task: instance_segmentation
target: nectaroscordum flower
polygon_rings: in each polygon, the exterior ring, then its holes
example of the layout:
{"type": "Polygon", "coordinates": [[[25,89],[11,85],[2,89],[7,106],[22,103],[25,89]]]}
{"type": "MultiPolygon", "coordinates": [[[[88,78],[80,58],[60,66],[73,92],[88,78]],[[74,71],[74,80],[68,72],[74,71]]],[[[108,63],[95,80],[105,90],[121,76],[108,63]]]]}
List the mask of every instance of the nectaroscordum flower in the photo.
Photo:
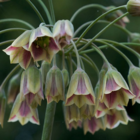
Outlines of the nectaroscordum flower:
{"type": "Polygon", "coordinates": [[[60,50],[59,45],[57,45],[50,30],[49,29],[49,28],[42,26],[38,27],[38,28],[33,30],[31,34],[29,44],[29,48],[28,48],[30,51],[33,58],[35,62],[37,61],[44,60],[50,63],[54,55],[55,54],[60,50]]]}
{"type": "Polygon", "coordinates": [[[64,92],[64,83],[62,73],[60,69],[56,66],[53,66],[49,71],[46,78],[45,90],[45,94],[47,101],[47,103],[49,103],[53,101],[58,102],[61,100],[64,100],[65,99],[64,94],[65,90],[64,92]]]}
{"type": "Polygon", "coordinates": [[[22,73],[20,89],[20,97],[22,101],[22,97],[23,99],[25,95],[25,99],[27,100],[27,103],[31,105],[37,107],[35,106],[39,104],[40,106],[41,104],[41,100],[44,99],[43,90],[42,80],[41,73],[36,66],[32,65],[34,66],[27,67],[29,68],[27,69],[22,73]]]}
{"type": "Polygon", "coordinates": [[[95,103],[95,97],[90,80],[88,76],[85,72],[85,71],[80,68],[78,68],[74,73],[72,76],[70,84],[66,98],[66,105],[69,106],[73,104],[74,104],[80,108],[84,105],[94,105],[95,103]]]}
{"type": "Polygon", "coordinates": [[[71,39],[73,38],[74,32],[74,28],[72,24],[69,20],[60,20],[56,22],[53,28],[53,36],[57,42],[61,47],[62,48],[69,44],[70,44],[71,39]]]}
{"type": "Polygon", "coordinates": [[[31,30],[27,30],[29,31],[26,31],[17,38],[9,47],[4,50],[3,51],[8,55],[10,55],[10,62],[13,63],[19,63],[22,68],[26,69],[29,65],[32,57],[31,58],[31,54],[29,50],[28,49],[29,45],[29,41],[30,37],[32,31],[31,30]]]}
{"type": "Polygon", "coordinates": [[[31,123],[38,124],[39,124],[38,112],[36,108],[34,109],[30,106],[28,104],[25,98],[24,97],[22,101],[20,98],[20,94],[19,94],[16,99],[13,106],[9,119],[9,122],[14,122],[20,120],[18,121],[22,124],[20,125],[25,125],[29,120],[31,123]]]}
{"type": "Polygon", "coordinates": [[[134,67],[131,67],[129,71],[128,80],[130,87],[130,88],[132,92],[135,96],[135,97],[136,98],[132,99],[132,103],[135,104],[135,102],[136,102],[140,103],[140,68],[136,67],[132,66],[134,67]]]}
{"type": "Polygon", "coordinates": [[[135,96],[129,89],[129,88],[123,77],[121,75],[116,69],[109,68],[106,72],[104,76],[102,76],[103,82],[101,86],[102,86],[101,91],[102,89],[102,93],[101,102],[104,102],[106,106],[110,109],[116,108],[119,105],[123,105],[127,106],[129,99],[133,99],[135,96]]]}

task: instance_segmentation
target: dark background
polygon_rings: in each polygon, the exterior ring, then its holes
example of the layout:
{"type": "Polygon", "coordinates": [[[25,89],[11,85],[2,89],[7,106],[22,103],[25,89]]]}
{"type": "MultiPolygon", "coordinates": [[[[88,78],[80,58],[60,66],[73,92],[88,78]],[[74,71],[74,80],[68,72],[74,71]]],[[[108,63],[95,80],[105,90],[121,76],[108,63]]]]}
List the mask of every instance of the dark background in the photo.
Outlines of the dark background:
{"type": "MultiPolygon", "coordinates": [[[[66,129],[63,116],[62,106],[62,102],[59,102],[57,105],[53,130],[52,140],[78,140],[76,139],[85,140],[91,139],[104,140],[129,140],[139,138],[140,132],[140,105],[138,104],[132,107],[131,101],[127,109],[129,116],[135,120],[134,122],[131,122],[127,125],[121,125],[115,129],[111,130],[108,129],[105,131],[100,130],[93,135],[89,133],[86,135],[83,134],[83,130],[79,128],[78,130],[73,130],[70,132],[66,129]]],[[[38,108],[39,110],[40,126],[34,125],[30,123],[22,127],[19,122],[11,123],[7,122],[11,109],[7,105],[7,108],[4,123],[4,129],[0,128],[0,140],[40,140],[42,132],[44,119],[45,109],[46,105],[46,101],[43,101],[42,106],[38,108]]],[[[8,2],[0,3],[0,19],[11,18],[16,18],[21,19],[27,21],[35,27],[39,27],[40,21],[36,14],[26,1],[18,0],[14,0],[8,2]]],[[[56,19],[70,19],[73,13],[79,8],[85,5],[93,3],[97,3],[106,6],[114,5],[117,6],[123,5],[127,3],[127,0],[53,0],[56,15],[56,19]]],[[[104,52],[109,61],[121,72],[125,79],[127,79],[128,70],[128,66],[125,60],[117,53],[111,49],[105,49],[104,52]]],[[[95,8],[91,8],[88,10],[86,10],[79,14],[74,21],[74,25],[75,29],[83,23],[94,19],[101,14],[101,11],[95,8]]],[[[127,35],[120,30],[115,27],[110,27],[107,31],[100,36],[100,38],[108,38],[117,41],[123,42],[127,41],[127,35]]],[[[1,83],[6,76],[12,69],[16,65],[9,65],[9,57],[5,53],[1,51],[0,54],[0,81],[1,83]]],[[[133,32],[140,32],[140,17],[133,17],[129,16],[131,22],[127,26],[128,29],[133,32]]],[[[0,34],[0,42],[5,41],[10,39],[14,39],[22,33],[21,31],[12,31],[4,34],[0,34]]],[[[100,23],[95,25],[90,31],[85,38],[89,38],[93,36],[106,25],[100,23]]],[[[18,24],[15,22],[9,22],[0,24],[0,30],[8,28],[17,27],[21,27],[26,28],[22,25],[18,24]]],[[[87,72],[90,76],[94,87],[98,79],[97,78],[96,73],[87,65],[85,63],[87,72]]],[[[102,64],[102,60],[99,55],[95,53],[88,54],[95,61],[97,65],[101,68],[102,64]]],[[[121,49],[132,61],[136,65],[138,65],[137,59],[134,55],[129,52],[125,50],[121,49]]],[[[46,18],[44,12],[38,2],[34,0],[34,3],[39,10],[45,19],[46,18]]],[[[9,44],[4,46],[0,46],[0,50],[6,48],[9,44]]],[[[48,6],[47,0],[44,0],[45,4],[48,6]]]]}

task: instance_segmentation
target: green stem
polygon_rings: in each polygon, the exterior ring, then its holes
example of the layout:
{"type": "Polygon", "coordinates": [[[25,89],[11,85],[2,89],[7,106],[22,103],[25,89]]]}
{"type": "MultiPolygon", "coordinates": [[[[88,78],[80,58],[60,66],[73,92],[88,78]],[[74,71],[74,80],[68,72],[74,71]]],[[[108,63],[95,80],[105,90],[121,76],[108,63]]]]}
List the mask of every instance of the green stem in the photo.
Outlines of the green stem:
{"type": "MultiPolygon", "coordinates": [[[[75,36],[85,27],[92,23],[94,21],[90,21],[88,22],[87,22],[83,24],[75,31],[74,36],[75,36]]],[[[131,32],[125,28],[121,27],[120,25],[114,24],[114,26],[115,26],[123,31],[130,36],[131,34],[131,32]]],[[[103,20],[99,20],[98,23],[102,23],[109,24],[111,22],[103,20]]]]}
{"type": "Polygon", "coordinates": [[[107,45],[119,53],[127,62],[130,67],[133,66],[134,66],[132,62],[130,61],[128,57],[119,50],[112,45],[106,42],[100,40],[96,40],[96,42],[101,43],[107,45]]]}
{"type": "Polygon", "coordinates": [[[49,0],[49,4],[51,13],[51,18],[52,16],[53,25],[55,22],[55,15],[54,11],[53,4],[52,0],[49,0]]]}
{"type": "Polygon", "coordinates": [[[77,15],[84,10],[90,8],[99,8],[105,10],[107,9],[103,6],[98,4],[90,4],[85,6],[84,6],[77,10],[73,15],[70,20],[72,22],[73,22],[77,15]]]}
{"type": "Polygon", "coordinates": [[[81,56],[79,56],[80,58],[81,66],[84,71],[85,71],[85,67],[81,56]]]}
{"type": "Polygon", "coordinates": [[[50,14],[47,8],[42,1],[43,0],[38,0],[38,1],[44,10],[48,19],[49,23],[52,24],[53,24],[50,14]]]}
{"type": "Polygon", "coordinates": [[[54,101],[52,102],[48,104],[47,104],[45,116],[44,124],[42,138],[41,140],[51,140],[53,125],[54,120],[56,105],[56,104],[54,101]]]}
{"type": "Polygon", "coordinates": [[[69,65],[70,69],[69,67],[70,71],[70,78],[72,76],[73,72],[72,59],[71,54],[69,54],[68,61],[69,61],[69,65]]]}
{"type": "Polygon", "coordinates": [[[3,89],[5,88],[5,86],[11,77],[11,75],[12,77],[16,70],[17,71],[20,67],[20,65],[17,65],[7,76],[2,83],[0,88],[3,89]]]}
{"type": "Polygon", "coordinates": [[[53,66],[57,66],[56,61],[56,55],[55,53],[53,60],[53,66]]]}
{"type": "Polygon", "coordinates": [[[75,51],[77,59],[77,68],[81,68],[79,55],[78,52],[77,48],[74,42],[73,41],[72,39],[71,42],[73,44],[75,51]]]}
{"type": "Polygon", "coordinates": [[[13,39],[14,40],[9,40],[2,42],[0,42],[0,46],[10,43],[11,43],[15,40],[13,39]]]}
{"type": "Polygon", "coordinates": [[[83,56],[85,57],[82,57],[83,60],[91,62],[89,63],[92,67],[96,72],[99,79],[99,69],[98,68],[92,59],[85,54],[83,56]],[[90,64],[90,63],[91,63],[92,64],[90,64]]]}
{"type": "MultiPolygon", "coordinates": [[[[104,17],[108,14],[117,10],[124,8],[126,8],[126,5],[122,6],[119,7],[115,8],[114,8],[106,12],[93,21],[86,29],[79,38],[76,43],[77,45],[80,41],[86,34],[91,28],[93,25],[97,23],[100,19],[104,17]]],[[[122,16],[121,15],[121,17],[122,17],[122,16]]],[[[118,20],[119,20],[119,19],[118,18],[118,20]]],[[[117,23],[117,20],[116,21],[117,23]]],[[[114,23],[115,23],[115,22],[114,21],[114,23]]]]}
{"type": "Polygon", "coordinates": [[[0,34],[5,33],[11,31],[26,31],[28,29],[20,28],[8,28],[10,29],[5,29],[0,31],[0,34]]]}
{"type": "Polygon", "coordinates": [[[41,22],[45,22],[42,16],[35,6],[34,5],[30,0],[27,0],[27,1],[29,4],[31,6],[38,16],[41,22]]]}
{"type": "Polygon", "coordinates": [[[31,29],[34,29],[34,27],[30,24],[27,22],[23,20],[17,19],[2,19],[1,18],[0,23],[9,22],[17,22],[25,25],[31,29]]]}
{"type": "Polygon", "coordinates": [[[65,57],[64,48],[62,51],[62,66],[64,70],[65,68],[65,57]]]}
{"type": "Polygon", "coordinates": [[[128,12],[124,14],[118,18],[113,21],[104,28],[90,40],[86,45],[82,47],[79,51],[86,49],[94,40],[98,37],[106,30],[112,25],[119,20],[125,16],[129,14],[128,12]]]}
{"type": "Polygon", "coordinates": [[[76,69],[77,67],[77,66],[74,60],[72,58],[72,62],[75,67],[76,69]]]}

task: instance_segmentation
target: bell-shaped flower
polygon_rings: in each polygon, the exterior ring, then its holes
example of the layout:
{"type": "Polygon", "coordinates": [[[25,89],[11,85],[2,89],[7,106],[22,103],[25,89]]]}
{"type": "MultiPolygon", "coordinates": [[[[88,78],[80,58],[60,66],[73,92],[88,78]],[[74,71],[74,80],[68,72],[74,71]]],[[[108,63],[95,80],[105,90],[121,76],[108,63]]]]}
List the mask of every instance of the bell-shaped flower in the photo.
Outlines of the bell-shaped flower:
{"type": "Polygon", "coordinates": [[[65,88],[68,86],[69,82],[69,74],[67,70],[65,69],[62,70],[62,71],[64,82],[65,88]]]}
{"type": "Polygon", "coordinates": [[[57,66],[53,66],[49,71],[46,78],[45,90],[45,94],[47,101],[47,103],[49,103],[53,101],[57,102],[57,104],[60,100],[64,100],[65,99],[64,94],[65,90],[64,92],[64,85],[63,76],[61,71],[57,66]]]}
{"type": "Polygon", "coordinates": [[[106,125],[105,118],[104,117],[100,118],[96,119],[98,118],[92,117],[93,118],[84,120],[83,126],[84,130],[84,134],[88,133],[86,132],[91,132],[89,133],[93,134],[100,129],[106,130],[104,129],[106,129],[106,125]]]}
{"type": "MultiPolygon", "coordinates": [[[[124,14],[121,10],[118,10],[109,14],[105,17],[106,19],[107,20],[111,22],[113,21],[124,14]]],[[[122,18],[118,21],[115,23],[123,27],[125,27],[127,22],[128,24],[129,22],[129,20],[127,16],[126,16],[122,18]]],[[[111,9],[115,8],[115,6],[109,6],[108,8],[107,6],[107,11],[109,10],[113,10],[111,9]]]]}
{"type": "Polygon", "coordinates": [[[30,51],[28,50],[29,46],[29,42],[30,36],[32,31],[31,30],[27,30],[29,31],[26,31],[17,38],[9,47],[4,50],[3,51],[8,55],[10,55],[10,62],[13,63],[19,63],[22,68],[26,69],[29,65],[31,61],[31,57],[32,59],[30,51]]]}
{"type": "Polygon", "coordinates": [[[127,106],[129,99],[133,99],[135,96],[129,89],[129,88],[123,77],[121,75],[115,68],[108,68],[108,69],[103,77],[102,76],[103,82],[102,87],[104,87],[100,89],[102,89],[102,93],[101,102],[104,102],[106,106],[110,109],[116,108],[119,105],[123,105],[127,106]]]}
{"type": "Polygon", "coordinates": [[[8,99],[7,100],[8,104],[13,103],[14,103],[15,100],[20,90],[20,86],[21,72],[19,72],[19,73],[15,75],[10,79],[8,89],[8,98],[7,96],[8,99]]]}
{"type": "Polygon", "coordinates": [[[50,63],[54,55],[55,54],[60,50],[59,46],[56,43],[50,30],[49,29],[49,28],[42,26],[41,26],[37,28],[32,31],[30,38],[29,45],[29,49],[33,58],[35,62],[37,61],[44,60],[48,62],[49,63],[50,63]]]}
{"type": "Polygon", "coordinates": [[[53,36],[58,44],[62,47],[60,48],[64,48],[66,45],[70,44],[71,39],[73,38],[74,32],[74,28],[72,23],[68,20],[60,20],[56,22],[53,28],[53,36]]]}
{"type": "Polygon", "coordinates": [[[136,102],[140,103],[140,68],[133,66],[135,67],[131,67],[129,71],[128,80],[130,87],[130,88],[132,92],[135,96],[134,100],[133,98],[132,100],[133,106],[135,103],[136,102]]]}
{"type": "Polygon", "coordinates": [[[95,97],[94,92],[92,87],[91,82],[88,76],[85,72],[85,71],[80,68],[78,68],[74,73],[72,76],[70,83],[70,84],[66,98],[66,105],[69,106],[73,104],[74,104],[78,107],[80,108],[84,105],[94,105],[95,103],[95,97]]]}
{"type": "Polygon", "coordinates": [[[127,4],[127,9],[130,15],[131,14],[133,16],[140,16],[140,0],[129,0],[127,4]]]}
{"type": "Polygon", "coordinates": [[[25,95],[25,99],[26,99],[28,104],[31,105],[31,106],[36,108],[38,104],[41,105],[41,100],[44,99],[43,91],[42,78],[41,73],[36,66],[32,65],[34,66],[27,67],[29,68],[27,69],[22,73],[20,85],[20,94],[21,92],[20,97],[22,101],[25,95]]]}
{"type": "Polygon", "coordinates": [[[0,93],[0,125],[3,127],[4,118],[6,106],[6,98],[4,90],[1,90],[0,93]]]}
{"type": "Polygon", "coordinates": [[[34,124],[38,124],[39,125],[38,111],[35,107],[34,110],[27,102],[25,98],[24,97],[22,101],[20,98],[20,94],[19,94],[16,99],[13,106],[9,119],[8,123],[9,122],[15,122],[19,120],[19,123],[20,121],[21,125],[24,125],[30,121],[30,122],[34,124]]]}

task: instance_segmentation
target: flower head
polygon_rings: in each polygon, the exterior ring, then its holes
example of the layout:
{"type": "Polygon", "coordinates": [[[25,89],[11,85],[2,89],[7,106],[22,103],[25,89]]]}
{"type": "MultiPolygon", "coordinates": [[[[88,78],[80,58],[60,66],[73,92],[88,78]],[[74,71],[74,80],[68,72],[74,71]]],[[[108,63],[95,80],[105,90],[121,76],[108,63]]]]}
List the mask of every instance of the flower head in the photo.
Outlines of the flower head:
{"type": "Polygon", "coordinates": [[[20,94],[19,94],[16,99],[13,106],[9,119],[9,122],[14,122],[20,120],[18,121],[22,124],[20,125],[24,125],[30,121],[31,123],[38,124],[39,124],[38,111],[36,108],[34,109],[30,106],[29,105],[24,97],[23,100],[20,100],[20,94]]]}
{"type": "Polygon", "coordinates": [[[88,76],[85,72],[85,71],[79,68],[74,72],[74,74],[72,76],[70,84],[67,95],[66,100],[66,105],[68,106],[74,104],[80,108],[84,105],[94,105],[95,103],[95,97],[90,80],[88,76]]]}
{"type": "Polygon", "coordinates": [[[74,32],[74,28],[72,24],[69,20],[60,20],[56,22],[53,29],[53,36],[56,40],[57,42],[61,47],[62,48],[69,44],[70,44],[70,40],[72,39],[74,32]]]}

